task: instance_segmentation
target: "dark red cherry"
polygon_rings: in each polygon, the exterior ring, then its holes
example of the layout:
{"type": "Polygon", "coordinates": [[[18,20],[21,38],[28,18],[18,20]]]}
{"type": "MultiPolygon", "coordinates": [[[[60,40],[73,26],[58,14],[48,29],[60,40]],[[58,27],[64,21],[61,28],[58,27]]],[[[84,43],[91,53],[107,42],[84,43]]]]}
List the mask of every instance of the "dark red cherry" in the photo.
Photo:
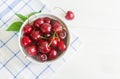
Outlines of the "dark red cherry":
{"type": "Polygon", "coordinates": [[[66,15],[65,16],[66,19],[69,20],[73,20],[74,18],[75,17],[73,12],[71,11],[67,11],[66,15]]]}
{"type": "Polygon", "coordinates": [[[24,35],[25,34],[30,34],[32,31],[33,30],[32,25],[28,24],[29,25],[25,25],[23,28],[24,35]]]}
{"type": "Polygon", "coordinates": [[[43,43],[42,41],[38,47],[39,52],[44,53],[48,53],[50,51],[50,47],[48,46],[48,42],[47,41],[43,41],[43,43]]]}
{"type": "Polygon", "coordinates": [[[41,54],[43,53],[39,54],[38,53],[37,59],[42,62],[47,61],[48,58],[46,54],[41,54]]]}
{"type": "Polygon", "coordinates": [[[37,49],[35,45],[30,46],[26,47],[26,51],[29,56],[36,56],[37,54],[37,49]]]}
{"type": "Polygon", "coordinates": [[[52,49],[49,53],[48,55],[49,59],[56,59],[58,56],[58,52],[56,50],[52,49]]]}
{"type": "Polygon", "coordinates": [[[66,32],[67,31],[63,30],[59,32],[58,35],[60,39],[65,39],[66,37],[66,32]]]}
{"type": "Polygon", "coordinates": [[[44,23],[44,19],[43,18],[39,18],[33,22],[33,25],[39,28],[41,25],[42,24],[44,23]]]}
{"type": "Polygon", "coordinates": [[[51,20],[50,24],[53,26],[55,24],[60,24],[59,21],[52,19],[51,20]]]}
{"type": "Polygon", "coordinates": [[[36,44],[38,47],[41,43],[41,42],[45,41],[44,40],[40,38],[40,39],[37,40],[36,44]]]}
{"type": "Polygon", "coordinates": [[[23,47],[30,45],[32,42],[32,40],[28,37],[30,36],[23,36],[21,39],[21,43],[23,47]]]}
{"type": "Polygon", "coordinates": [[[58,23],[54,23],[56,24],[53,24],[52,29],[55,33],[56,31],[56,33],[61,31],[62,29],[62,25],[58,23]]]}
{"type": "Polygon", "coordinates": [[[44,20],[45,23],[50,23],[51,21],[52,20],[48,17],[45,17],[44,20]]]}
{"type": "Polygon", "coordinates": [[[30,36],[35,40],[37,40],[41,38],[39,37],[43,34],[39,31],[35,31],[35,30],[31,32],[30,36]]]}
{"type": "Polygon", "coordinates": [[[51,37],[50,40],[52,46],[55,47],[58,45],[59,39],[60,38],[55,37],[51,37]]]}
{"type": "Polygon", "coordinates": [[[62,51],[66,50],[66,46],[64,42],[62,41],[60,41],[58,45],[59,50],[62,51]]]}
{"type": "Polygon", "coordinates": [[[40,28],[43,33],[47,33],[46,34],[51,32],[51,25],[48,23],[43,23],[40,28]]]}

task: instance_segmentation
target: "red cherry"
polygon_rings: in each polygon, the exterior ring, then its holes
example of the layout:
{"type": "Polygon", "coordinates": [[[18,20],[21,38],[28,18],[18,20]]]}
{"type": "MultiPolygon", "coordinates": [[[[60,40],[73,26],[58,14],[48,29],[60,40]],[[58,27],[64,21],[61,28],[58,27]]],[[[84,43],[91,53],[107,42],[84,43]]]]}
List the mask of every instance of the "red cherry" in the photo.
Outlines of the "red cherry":
{"type": "Polygon", "coordinates": [[[45,41],[44,40],[40,38],[40,39],[37,40],[36,44],[38,47],[41,43],[41,42],[45,41]]]}
{"type": "Polygon", "coordinates": [[[52,29],[54,32],[58,32],[62,30],[62,25],[60,23],[56,22],[55,22],[52,27],[52,29]]]}
{"type": "Polygon", "coordinates": [[[47,59],[48,59],[46,54],[38,54],[37,59],[41,61],[42,62],[47,61],[47,59]]]}
{"type": "Polygon", "coordinates": [[[47,33],[46,34],[51,32],[51,25],[48,23],[43,23],[40,28],[43,33],[47,33]]]}
{"type": "Polygon", "coordinates": [[[44,53],[48,53],[50,51],[50,47],[48,46],[48,42],[47,41],[43,41],[43,43],[42,41],[38,47],[39,52],[44,53]]]}
{"type": "Polygon", "coordinates": [[[53,38],[52,36],[50,39],[50,42],[53,42],[50,44],[54,47],[56,47],[58,44],[59,39],[56,37],[53,38]]]}
{"type": "Polygon", "coordinates": [[[49,59],[56,59],[58,56],[58,52],[56,50],[52,49],[49,53],[48,55],[49,59]]]}
{"type": "Polygon", "coordinates": [[[62,51],[66,50],[66,46],[64,42],[62,41],[60,41],[58,45],[60,47],[58,47],[60,51],[62,51]]]}
{"type": "Polygon", "coordinates": [[[31,37],[35,40],[37,40],[41,38],[39,37],[43,34],[39,31],[35,31],[35,30],[31,32],[31,37]]]}
{"type": "Polygon", "coordinates": [[[65,39],[66,37],[66,32],[67,31],[63,30],[59,32],[58,35],[60,39],[65,39]]]}
{"type": "Polygon", "coordinates": [[[37,54],[37,49],[35,45],[30,46],[26,47],[26,52],[27,52],[29,56],[36,56],[37,54]]]}
{"type": "Polygon", "coordinates": [[[45,23],[50,23],[51,21],[52,20],[48,17],[45,17],[44,20],[45,23]]]}
{"type": "Polygon", "coordinates": [[[73,12],[71,11],[67,11],[66,15],[65,16],[66,19],[69,20],[73,20],[74,18],[75,17],[73,12]]]}
{"type": "Polygon", "coordinates": [[[39,28],[41,25],[41,24],[45,23],[44,22],[43,18],[39,18],[33,22],[33,25],[39,28]]]}
{"type": "Polygon", "coordinates": [[[25,26],[24,25],[23,30],[24,34],[30,34],[31,33],[33,28],[31,27],[33,26],[29,24],[25,26]]]}
{"type": "Polygon", "coordinates": [[[24,47],[32,43],[31,38],[30,40],[29,36],[23,36],[21,39],[21,43],[23,47],[24,47]]]}
{"type": "Polygon", "coordinates": [[[59,21],[52,19],[51,20],[50,24],[53,26],[55,24],[60,24],[59,21]]]}
{"type": "Polygon", "coordinates": [[[65,18],[68,20],[73,20],[74,18],[75,17],[73,12],[71,11],[67,11],[67,12],[63,10],[63,9],[59,7],[55,7],[55,9],[59,9],[63,12],[65,13],[65,18]]]}

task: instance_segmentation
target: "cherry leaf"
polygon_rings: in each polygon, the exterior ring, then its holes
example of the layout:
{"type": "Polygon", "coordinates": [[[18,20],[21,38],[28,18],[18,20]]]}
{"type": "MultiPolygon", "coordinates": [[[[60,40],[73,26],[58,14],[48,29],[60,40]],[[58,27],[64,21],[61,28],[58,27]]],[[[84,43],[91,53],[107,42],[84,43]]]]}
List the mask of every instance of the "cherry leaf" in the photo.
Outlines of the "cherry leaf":
{"type": "Polygon", "coordinates": [[[16,22],[12,23],[6,31],[15,31],[19,32],[21,25],[22,27],[23,22],[16,22]]]}
{"type": "Polygon", "coordinates": [[[21,14],[16,14],[16,16],[17,16],[24,22],[27,18],[27,17],[21,14]]]}

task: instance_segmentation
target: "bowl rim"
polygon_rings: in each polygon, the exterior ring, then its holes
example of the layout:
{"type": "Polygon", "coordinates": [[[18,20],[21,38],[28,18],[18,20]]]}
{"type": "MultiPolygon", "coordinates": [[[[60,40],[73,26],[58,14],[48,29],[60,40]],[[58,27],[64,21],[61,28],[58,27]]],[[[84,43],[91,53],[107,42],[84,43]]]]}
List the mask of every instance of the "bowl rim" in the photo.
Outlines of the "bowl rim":
{"type": "Polygon", "coordinates": [[[56,61],[61,58],[67,51],[69,49],[69,46],[70,46],[70,32],[69,32],[69,29],[67,23],[61,17],[57,16],[58,15],[52,14],[52,13],[39,13],[31,16],[31,17],[28,18],[22,25],[20,29],[19,34],[18,34],[18,42],[19,42],[19,47],[20,47],[20,50],[26,59],[28,59],[30,61],[34,63],[37,63],[37,64],[52,63],[53,61],[56,61]],[[63,23],[62,24],[64,24],[65,28],[67,29],[68,37],[67,37],[67,49],[59,56],[56,59],[53,60],[50,60],[50,61],[40,62],[40,61],[35,60],[35,59],[29,56],[27,56],[27,54],[26,55],[24,50],[22,46],[20,41],[22,36],[22,30],[24,26],[28,23],[28,20],[30,23],[33,22],[36,19],[40,18],[40,15],[41,17],[50,17],[50,18],[53,18],[58,20],[63,23]],[[33,20],[32,18],[34,18],[33,20]],[[32,20],[31,19],[32,19],[32,20]],[[31,21],[31,22],[30,21],[31,21]]]}

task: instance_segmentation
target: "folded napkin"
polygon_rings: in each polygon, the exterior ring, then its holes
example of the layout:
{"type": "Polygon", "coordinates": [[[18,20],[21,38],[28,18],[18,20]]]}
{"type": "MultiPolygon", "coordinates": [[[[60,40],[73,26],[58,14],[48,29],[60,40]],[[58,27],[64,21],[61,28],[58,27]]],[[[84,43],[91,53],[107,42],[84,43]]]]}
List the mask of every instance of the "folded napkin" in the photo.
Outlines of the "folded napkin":
{"type": "Polygon", "coordinates": [[[70,30],[71,39],[70,42],[70,46],[66,53],[65,53],[63,57],[62,57],[56,61],[48,64],[36,64],[31,62],[24,57],[19,48],[18,43],[18,33],[16,32],[11,32],[5,31],[11,23],[12,23],[18,19],[19,18],[15,16],[15,13],[20,13],[25,15],[31,12],[36,11],[43,10],[47,11],[46,6],[47,5],[43,4],[40,0],[1,0],[0,3],[0,79],[49,79],[56,73],[58,69],[70,59],[78,50],[80,46],[81,42],[79,37],[70,30]]]}

